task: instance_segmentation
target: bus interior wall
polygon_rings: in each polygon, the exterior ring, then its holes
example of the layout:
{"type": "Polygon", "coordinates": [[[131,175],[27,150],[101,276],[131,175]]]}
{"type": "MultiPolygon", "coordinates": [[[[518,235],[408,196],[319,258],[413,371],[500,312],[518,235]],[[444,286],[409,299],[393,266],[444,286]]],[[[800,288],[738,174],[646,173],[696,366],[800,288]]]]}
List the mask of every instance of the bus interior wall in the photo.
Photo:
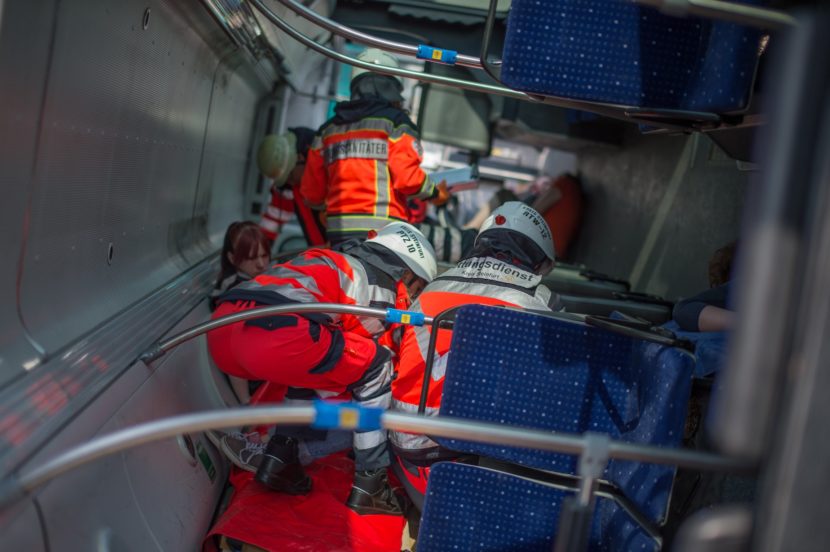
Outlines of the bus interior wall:
{"type": "Polygon", "coordinates": [[[632,289],[666,297],[671,300],[692,295],[708,287],[707,264],[713,252],[738,237],[745,192],[750,172],[738,171],[736,161],[729,159],[706,135],[676,136],[642,136],[633,126],[626,133],[623,147],[582,150],[578,157],[578,171],[587,203],[585,217],[572,254],[573,259],[601,272],[631,280],[632,289]]]}
{"type": "MultiPolygon", "coordinates": [[[[346,98],[350,68],[310,51],[254,14],[275,51],[257,58],[209,7],[239,8],[251,2],[224,0],[23,1],[0,2],[0,248],[6,260],[0,267],[0,408],[26,421],[13,446],[0,447],[0,476],[10,479],[100,435],[161,417],[238,405],[225,376],[212,364],[203,338],[189,342],[154,363],[139,358],[155,341],[209,319],[206,295],[215,281],[218,252],[225,229],[232,220],[256,219],[269,198],[270,181],[259,174],[253,154],[262,135],[296,126],[317,128],[330,116],[332,103],[346,98]]],[[[545,172],[578,174],[587,207],[567,260],[630,282],[632,289],[675,301],[707,289],[707,262],[715,250],[740,237],[746,195],[763,191],[765,174],[731,158],[706,134],[643,134],[637,126],[607,119],[614,140],[587,140],[552,128],[567,121],[565,109],[527,103],[511,117],[502,107],[508,100],[493,96],[491,147],[520,143],[535,155],[548,146],[546,164],[513,164],[524,183],[545,172]],[[531,118],[547,128],[528,127],[531,118]]],[[[26,550],[73,549],[179,550],[200,548],[228,478],[229,462],[201,433],[131,449],[52,480],[0,513],[3,544],[26,550]]],[[[744,416],[776,425],[778,449],[764,446],[764,454],[776,456],[757,506],[768,526],[765,550],[811,549],[813,532],[827,531],[820,518],[826,488],[826,440],[820,438],[828,402],[820,400],[828,385],[826,332],[828,254],[830,234],[822,218],[829,169],[823,164],[810,181],[821,201],[789,213],[793,220],[815,209],[813,248],[818,252],[810,264],[783,266],[780,247],[757,252],[780,255],[768,260],[767,291],[753,295],[755,320],[743,323],[755,349],[779,380],[792,376],[790,394],[768,392],[767,419],[744,407],[744,416]],[[784,343],[775,359],[770,351],[781,326],[804,328],[804,342],[784,343]],[[777,296],[774,317],[757,298],[777,296]],[[807,284],[799,311],[794,302],[802,278],[807,284]],[[781,267],[797,275],[787,287],[781,267]]],[[[483,14],[455,13],[456,21],[437,18],[430,8],[464,1],[317,0],[303,3],[342,22],[407,40],[431,33],[431,40],[473,53],[483,14]]],[[[733,396],[751,398],[776,384],[748,357],[733,396]]],[[[802,113],[816,127],[816,151],[802,148],[807,161],[826,164],[827,104],[822,119],[802,113]]],[[[265,2],[322,43],[330,34],[291,14],[276,0],[265,2]]],[[[736,416],[728,416],[724,441],[739,432],[762,443],[736,416]]],[[[490,180],[474,192],[479,201],[505,182],[490,180]]],[[[776,179],[782,187],[807,186],[791,172],[776,179]]],[[[826,97],[827,69],[822,71],[814,95],[826,97]]],[[[504,27],[500,19],[492,51],[501,50],[504,27]]],[[[16,419],[0,417],[0,427],[17,431],[16,419]]],[[[340,38],[331,39],[332,48],[354,54],[340,38]]],[[[828,43],[820,31],[813,30],[817,43],[828,43]]],[[[829,49],[813,48],[819,62],[829,49]]],[[[464,152],[462,164],[477,158],[464,152]]],[[[414,99],[406,108],[418,115],[414,99]]]]}

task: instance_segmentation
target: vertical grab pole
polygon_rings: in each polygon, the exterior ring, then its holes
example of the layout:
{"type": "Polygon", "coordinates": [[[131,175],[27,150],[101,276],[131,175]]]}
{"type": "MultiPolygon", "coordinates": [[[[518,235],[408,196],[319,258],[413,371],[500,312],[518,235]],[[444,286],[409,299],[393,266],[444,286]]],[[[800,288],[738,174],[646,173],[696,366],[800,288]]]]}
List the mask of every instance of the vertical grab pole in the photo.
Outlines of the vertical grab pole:
{"type": "Polygon", "coordinates": [[[421,415],[425,413],[426,405],[435,357],[435,351],[437,344],[437,337],[441,328],[448,328],[452,327],[456,313],[462,306],[458,306],[447,309],[433,318],[432,325],[432,329],[428,346],[427,356],[425,360],[425,367],[418,410],[418,414],[421,415]]]}
{"type": "Polygon", "coordinates": [[[588,432],[585,436],[585,448],[579,460],[580,487],[577,496],[570,496],[564,501],[560,518],[554,552],[585,552],[588,548],[591,524],[596,497],[598,482],[602,475],[608,462],[610,439],[608,435],[588,432]]]}

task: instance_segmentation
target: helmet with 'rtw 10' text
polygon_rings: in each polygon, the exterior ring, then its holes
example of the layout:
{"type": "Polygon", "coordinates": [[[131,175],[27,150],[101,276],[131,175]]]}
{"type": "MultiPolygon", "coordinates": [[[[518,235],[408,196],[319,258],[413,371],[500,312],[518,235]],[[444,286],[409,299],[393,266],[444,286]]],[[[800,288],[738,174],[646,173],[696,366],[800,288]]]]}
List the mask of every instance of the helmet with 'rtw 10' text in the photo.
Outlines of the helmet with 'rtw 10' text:
{"type": "Polygon", "coordinates": [[[437,264],[433,248],[424,235],[416,228],[408,223],[400,222],[393,222],[380,229],[366,241],[386,248],[399,258],[415,275],[427,282],[431,282],[437,274],[437,264]]]}
{"type": "Polygon", "coordinates": [[[500,231],[515,233],[528,239],[537,247],[547,260],[546,267],[542,269],[542,273],[551,269],[555,261],[555,250],[550,228],[542,216],[533,208],[521,202],[515,201],[510,201],[505,203],[492,212],[482,225],[476,238],[476,243],[483,236],[500,231]]]}

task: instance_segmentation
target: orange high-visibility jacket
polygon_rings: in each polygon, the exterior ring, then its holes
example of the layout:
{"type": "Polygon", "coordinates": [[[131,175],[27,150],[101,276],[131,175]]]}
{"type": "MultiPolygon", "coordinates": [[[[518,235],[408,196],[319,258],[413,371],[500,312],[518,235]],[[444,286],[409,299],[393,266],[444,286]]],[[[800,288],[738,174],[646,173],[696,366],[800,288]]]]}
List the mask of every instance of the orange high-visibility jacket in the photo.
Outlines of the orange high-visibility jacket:
{"type": "Polygon", "coordinates": [[[370,99],[338,103],[335,110],[336,116],[322,126],[310,150],[300,189],[308,204],[317,209],[325,208],[329,237],[335,242],[347,237],[365,237],[369,230],[378,229],[395,220],[409,221],[407,199],[414,198],[422,199],[432,197],[435,185],[420,167],[422,152],[416,128],[404,112],[383,101],[370,99]]]}
{"type": "MultiPolygon", "coordinates": [[[[550,310],[558,308],[559,298],[546,287],[540,284],[541,277],[502,261],[489,257],[478,257],[464,260],[454,267],[440,275],[424,289],[410,309],[433,317],[450,308],[466,304],[501,305],[513,306],[537,310],[550,310]]],[[[396,378],[392,381],[393,408],[415,414],[419,404],[431,329],[427,326],[420,327],[406,326],[404,332],[396,378]]],[[[443,390],[444,376],[452,334],[451,330],[441,328],[438,335],[429,391],[426,403],[426,415],[437,415],[443,390]]],[[[398,452],[417,452],[436,447],[435,443],[425,436],[391,431],[390,437],[398,452]]]]}
{"type": "MultiPolygon", "coordinates": [[[[291,261],[274,265],[258,276],[238,285],[219,298],[218,302],[251,301],[264,305],[276,305],[294,303],[332,303],[389,308],[399,304],[406,289],[393,282],[382,286],[359,259],[347,254],[325,249],[310,249],[291,261]]],[[[305,313],[301,316],[325,325],[336,326],[346,332],[354,332],[364,337],[378,337],[387,330],[384,321],[374,318],[342,314],[305,313]]]]}

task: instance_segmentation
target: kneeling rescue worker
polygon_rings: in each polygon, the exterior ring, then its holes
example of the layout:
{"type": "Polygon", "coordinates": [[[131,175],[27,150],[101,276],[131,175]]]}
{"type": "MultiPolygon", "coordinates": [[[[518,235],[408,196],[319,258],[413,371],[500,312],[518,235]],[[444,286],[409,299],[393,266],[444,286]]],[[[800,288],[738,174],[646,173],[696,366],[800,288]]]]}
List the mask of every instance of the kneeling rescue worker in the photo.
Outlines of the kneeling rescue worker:
{"type": "MultiPolygon", "coordinates": [[[[504,305],[544,311],[561,310],[559,297],[540,283],[543,276],[552,270],[555,260],[554,246],[548,225],[539,213],[524,203],[511,201],[494,210],[482,225],[470,253],[455,266],[443,273],[427,286],[410,309],[433,317],[450,308],[466,304],[504,305]]],[[[408,327],[404,331],[396,378],[392,381],[393,408],[412,413],[418,410],[431,327],[408,327]]],[[[412,489],[423,495],[426,487],[427,466],[447,455],[435,442],[422,435],[392,432],[390,436],[394,451],[401,463],[395,469],[413,497],[412,489]]],[[[452,330],[441,329],[438,336],[426,410],[426,415],[436,415],[441,401],[444,377],[452,330]]]]}
{"type": "MultiPolygon", "coordinates": [[[[327,397],[350,394],[353,400],[365,406],[388,407],[391,399],[390,385],[393,375],[390,351],[376,342],[386,329],[382,320],[343,314],[306,313],[301,315],[285,314],[228,325],[208,334],[209,350],[218,367],[225,373],[242,378],[265,380],[276,386],[316,390],[318,395],[327,397]]],[[[335,303],[385,308],[416,294],[435,277],[437,270],[433,249],[422,234],[408,223],[396,222],[384,227],[368,240],[348,242],[338,251],[311,248],[293,261],[274,265],[255,278],[234,288],[219,298],[214,318],[262,306],[298,303],[335,303]]],[[[347,505],[359,514],[401,514],[401,508],[387,481],[386,470],[391,461],[385,430],[355,432],[353,441],[356,475],[347,505]]],[[[286,435],[275,434],[269,441],[255,479],[273,490],[293,494],[305,494],[311,491],[311,480],[305,473],[298,459],[298,441],[286,435]]]]}

